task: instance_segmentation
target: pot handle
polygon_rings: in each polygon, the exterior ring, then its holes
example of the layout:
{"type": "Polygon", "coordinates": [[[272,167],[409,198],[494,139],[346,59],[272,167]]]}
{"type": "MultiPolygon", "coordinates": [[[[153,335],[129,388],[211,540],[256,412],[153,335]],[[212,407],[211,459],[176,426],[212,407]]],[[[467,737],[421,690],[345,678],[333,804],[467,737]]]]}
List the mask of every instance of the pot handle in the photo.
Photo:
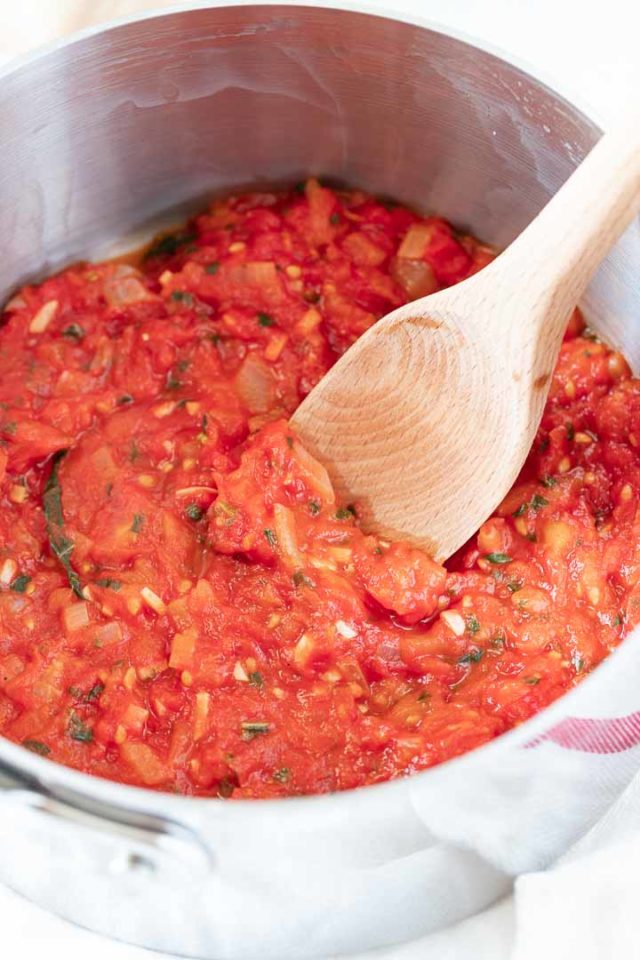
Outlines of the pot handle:
{"type": "Polygon", "coordinates": [[[155,873],[166,868],[166,861],[178,862],[195,879],[210,875],[215,865],[214,854],[193,828],[182,823],[154,814],[125,811],[113,805],[71,794],[66,798],[54,795],[45,786],[10,769],[0,765],[0,802],[15,806],[22,814],[31,812],[46,825],[46,819],[51,818],[59,827],[80,828],[89,844],[92,838],[104,849],[112,848],[114,853],[107,867],[112,873],[137,872],[155,873]]]}

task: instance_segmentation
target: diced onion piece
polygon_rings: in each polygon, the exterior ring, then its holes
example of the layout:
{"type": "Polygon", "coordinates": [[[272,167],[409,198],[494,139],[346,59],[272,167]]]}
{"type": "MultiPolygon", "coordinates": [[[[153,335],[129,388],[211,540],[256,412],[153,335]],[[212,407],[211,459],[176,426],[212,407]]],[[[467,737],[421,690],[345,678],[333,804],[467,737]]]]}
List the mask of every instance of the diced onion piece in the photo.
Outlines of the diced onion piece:
{"type": "Polygon", "coordinates": [[[283,332],[277,332],[270,337],[264,352],[265,359],[271,362],[277,361],[288,340],[288,335],[283,332]]]}
{"type": "Polygon", "coordinates": [[[0,583],[6,586],[10,584],[14,578],[17,571],[17,564],[11,557],[5,560],[0,568],[0,583]]]}
{"type": "Polygon", "coordinates": [[[39,309],[30,322],[29,333],[40,333],[44,332],[54,317],[58,309],[59,303],[57,300],[51,300],[46,303],[39,309]]]}
{"type": "Polygon", "coordinates": [[[27,488],[25,486],[18,484],[13,484],[9,490],[9,499],[16,504],[24,503],[28,499],[29,495],[27,488]]]}
{"type": "Polygon", "coordinates": [[[276,286],[280,289],[280,283],[276,269],[275,263],[271,261],[251,261],[227,266],[228,276],[233,282],[237,282],[243,285],[250,285],[265,288],[276,286]]]}
{"type": "Polygon", "coordinates": [[[183,631],[176,633],[172,639],[169,666],[174,669],[178,670],[182,670],[191,665],[195,648],[197,637],[197,631],[195,627],[189,627],[183,631]]]}
{"type": "Polygon", "coordinates": [[[386,253],[363,231],[354,231],[346,236],[342,244],[343,250],[350,256],[354,263],[365,266],[379,266],[386,258],[386,253]]]}
{"type": "Polygon", "coordinates": [[[235,664],[233,672],[233,676],[237,681],[244,682],[249,682],[249,677],[246,671],[242,665],[238,660],[235,664]]]}
{"type": "Polygon", "coordinates": [[[173,413],[176,407],[176,403],[173,401],[167,401],[158,405],[153,408],[153,413],[156,418],[161,419],[165,418],[173,413]]]}
{"type": "Polygon", "coordinates": [[[97,647],[101,647],[120,642],[123,638],[122,627],[118,621],[112,621],[99,627],[96,631],[94,637],[95,643],[97,647]]]}
{"type": "Polygon", "coordinates": [[[122,724],[129,732],[139,734],[141,733],[149,716],[148,710],[136,704],[132,703],[127,706],[121,720],[122,724]]]}
{"type": "Polygon", "coordinates": [[[74,632],[87,626],[90,621],[87,604],[84,602],[79,602],[65,608],[63,612],[63,622],[67,632],[74,632]]]}
{"type": "Polygon", "coordinates": [[[312,307],[308,309],[297,323],[295,329],[297,333],[304,336],[310,333],[318,327],[322,321],[322,317],[318,310],[312,307]]]}
{"type": "Polygon", "coordinates": [[[275,381],[271,370],[264,361],[254,351],[247,355],[235,377],[235,388],[242,401],[251,413],[265,413],[275,404],[275,381]]]}
{"type": "Polygon", "coordinates": [[[203,485],[196,485],[187,487],[176,490],[176,497],[189,497],[209,495],[214,496],[216,492],[216,488],[203,485]]]}
{"type": "Polygon", "coordinates": [[[411,300],[426,296],[440,289],[435,273],[430,265],[425,261],[397,257],[391,263],[390,272],[395,281],[400,285],[411,300]]]}
{"type": "Polygon", "coordinates": [[[210,704],[210,694],[206,692],[197,692],[195,698],[195,710],[193,734],[193,741],[199,741],[206,731],[210,704]]]}
{"type": "Polygon", "coordinates": [[[414,259],[418,260],[423,257],[433,233],[433,229],[431,225],[421,223],[410,226],[397,252],[397,256],[401,258],[414,259]]]}
{"type": "Polygon", "coordinates": [[[142,281],[142,274],[130,265],[120,264],[115,267],[111,276],[106,278],[104,282],[104,295],[109,306],[117,308],[141,302],[154,300],[158,299],[156,295],[149,291],[142,281]]]}
{"type": "Polygon", "coordinates": [[[303,560],[298,548],[296,533],[295,517],[292,511],[282,504],[274,504],[274,524],[277,540],[281,555],[296,569],[303,567],[303,560]]]}
{"type": "Polygon", "coordinates": [[[303,668],[307,665],[312,655],[315,648],[315,642],[309,634],[303,633],[297,642],[293,652],[293,659],[297,666],[303,668]]]}
{"type": "Polygon", "coordinates": [[[322,500],[329,504],[335,503],[335,495],[329,475],[326,469],[316,458],[311,455],[301,443],[295,441],[293,447],[296,459],[299,465],[307,476],[306,477],[322,500]]]}
{"type": "Polygon", "coordinates": [[[337,665],[342,677],[349,682],[353,694],[357,697],[362,697],[370,692],[370,688],[365,676],[357,660],[353,659],[345,659],[339,661],[337,665]]]}
{"type": "Polygon", "coordinates": [[[461,614],[455,611],[445,610],[440,615],[441,618],[450,630],[457,636],[462,636],[465,631],[465,622],[461,614]]]}
{"type": "Polygon", "coordinates": [[[166,611],[166,606],[163,600],[153,591],[148,587],[146,586],[140,589],[140,594],[146,605],[158,614],[161,615],[166,611]]]}
{"type": "Polygon", "coordinates": [[[12,312],[23,308],[27,305],[25,300],[21,295],[17,295],[12,298],[5,304],[4,311],[7,312],[12,312]]]}
{"type": "Polygon", "coordinates": [[[170,779],[171,772],[167,767],[147,744],[142,743],[125,741],[120,747],[121,754],[127,763],[132,767],[144,784],[149,786],[158,785],[170,779]]]}
{"type": "Polygon", "coordinates": [[[338,620],[335,625],[336,631],[343,637],[347,639],[354,639],[357,635],[357,631],[355,630],[343,620],[338,620]]]}
{"type": "Polygon", "coordinates": [[[352,549],[350,547],[336,546],[328,547],[328,551],[332,557],[339,563],[346,564],[350,563],[353,553],[352,549]]]}

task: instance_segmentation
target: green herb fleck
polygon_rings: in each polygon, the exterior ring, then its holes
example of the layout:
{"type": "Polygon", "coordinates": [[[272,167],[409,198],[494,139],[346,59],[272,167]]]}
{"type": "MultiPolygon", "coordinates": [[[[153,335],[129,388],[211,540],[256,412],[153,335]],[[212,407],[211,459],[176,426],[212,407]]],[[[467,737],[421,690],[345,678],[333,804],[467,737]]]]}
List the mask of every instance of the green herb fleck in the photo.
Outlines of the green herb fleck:
{"type": "Polygon", "coordinates": [[[91,702],[98,699],[101,695],[105,688],[104,684],[98,682],[89,690],[85,698],[87,702],[91,702]]]}
{"type": "Polygon", "coordinates": [[[466,627],[469,632],[474,636],[480,629],[480,623],[475,615],[471,614],[466,619],[466,627]]]}
{"type": "Polygon", "coordinates": [[[68,451],[62,450],[55,454],[52,460],[52,469],[44,489],[43,500],[43,507],[46,520],[47,532],[51,550],[65,570],[71,588],[79,598],[84,599],[82,585],[79,577],[71,565],[71,557],[75,544],[64,534],[64,521],[59,473],[60,463],[68,451]]]}
{"type": "Polygon", "coordinates": [[[72,323],[65,328],[62,332],[63,336],[72,339],[79,341],[83,339],[85,335],[85,331],[80,325],[76,323],[72,323]]]}
{"type": "Polygon", "coordinates": [[[431,693],[427,691],[422,691],[419,695],[417,699],[417,703],[425,703],[429,701],[431,697],[431,693]]]}
{"type": "Polygon", "coordinates": [[[331,224],[333,225],[337,225],[341,222],[341,218],[339,213],[335,212],[335,213],[331,214],[329,219],[331,224]]]}
{"type": "Polygon", "coordinates": [[[622,614],[618,614],[615,618],[613,622],[613,626],[621,626],[623,622],[622,614]]]}
{"type": "Polygon", "coordinates": [[[277,770],[273,772],[273,779],[278,782],[283,784],[288,782],[290,778],[290,768],[284,767],[277,770]]]}
{"type": "Polygon", "coordinates": [[[116,592],[120,590],[122,586],[122,581],[117,579],[109,578],[102,578],[95,581],[95,584],[100,587],[114,590],[116,592]]]}
{"type": "Polygon", "coordinates": [[[24,747],[33,752],[42,756],[47,756],[51,751],[50,747],[40,741],[33,739],[26,739],[21,743],[24,747]]]}
{"type": "Polygon", "coordinates": [[[68,732],[70,737],[77,741],[87,743],[92,742],[93,738],[93,730],[89,727],[72,711],[69,718],[68,732]]]}
{"type": "Polygon", "coordinates": [[[570,442],[574,440],[575,436],[575,429],[573,423],[567,422],[565,426],[567,434],[567,438],[570,442]]]}
{"type": "Polygon", "coordinates": [[[273,530],[269,529],[264,529],[263,533],[267,541],[271,547],[275,549],[277,542],[276,534],[273,530]]]}
{"type": "Polygon", "coordinates": [[[242,739],[247,742],[253,740],[256,736],[268,734],[270,727],[268,722],[257,721],[253,722],[243,721],[241,724],[242,739]]]}
{"type": "Polygon", "coordinates": [[[186,233],[182,234],[169,234],[159,239],[148,248],[144,255],[145,260],[154,257],[165,255],[167,256],[175,254],[181,246],[190,243],[196,239],[196,233],[186,233]]]}
{"type": "Polygon", "coordinates": [[[508,555],[504,553],[498,552],[493,552],[486,555],[485,559],[494,564],[506,564],[512,562],[512,558],[508,555]]]}
{"type": "Polygon", "coordinates": [[[354,505],[348,505],[344,507],[337,510],[335,514],[335,518],[339,520],[345,520],[354,518],[356,515],[356,511],[354,505]]]}
{"type": "Polygon", "coordinates": [[[2,424],[0,428],[2,431],[4,433],[11,436],[15,434],[17,429],[17,423],[14,421],[10,421],[2,424]]]}
{"type": "Polygon", "coordinates": [[[310,512],[312,516],[316,516],[320,513],[321,505],[319,501],[315,500],[310,500],[308,503],[309,512],[310,512]]]}
{"type": "Polygon", "coordinates": [[[145,521],[145,517],[144,514],[136,513],[134,515],[131,527],[131,532],[135,533],[139,533],[141,531],[145,521]]]}
{"type": "Polygon", "coordinates": [[[119,405],[127,405],[133,403],[134,398],[129,394],[125,394],[118,398],[117,403],[119,405]]]}
{"type": "Polygon", "coordinates": [[[521,581],[513,580],[507,583],[507,588],[512,594],[518,592],[523,587],[523,583],[521,581]]]}
{"type": "Polygon", "coordinates": [[[210,275],[214,275],[218,272],[219,268],[219,262],[216,261],[209,264],[205,267],[205,272],[210,275]]]}
{"type": "Polygon", "coordinates": [[[540,677],[538,676],[533,676],[524,679],[525,684],[533,686],[538,684],[540,681],[540,677]]]}
{"type": "Polygon", "coordinates": [[[136,462],[140,455],[140,450],[135,439],[131,443],[128,458],[131,463],[136,462]]]}
{"type": "Polygon", "coordinates": [[[275,320],[269,315],[263,312],[258,312],[258,324],[262,327],[271,327],[275,325],[275,320]]]}
{"type": "Polygon", "coordinates": [[[250,683],[259,688],[263,687],[264,683],[264,680],[261,673],[258,671],[253,671],[248,674],[249,680],[250,683]]]}
{"type": "Polygon", "coordinates": [[[171,299],[175,302],[182,302],[189,306],[193,305],[194,299],[192,293],[187,291],[175,290],[171,294],[171,299]]]}
{"type": "Polygon", "coordinates": [[[167,378],[166,383],[166,389],[171,390],[176,390],[181,388],[182,382],[174,376],[173,372],[170,372],[167,378]]]}
{"type": "Polygon", "coordinates": [[[185,513],[189,519],[195,521],[199,521],[204,516],[204,511],[197,503],[192,503],[186,506],[185,513]]]}
{"type": "Polygon", "coordinates": [[[527,508],[528,504],[524,502],[517,508],[518,509],[511,514],[515,518],[522,516],[525,512],[527,508]]]}
{"type": "Polygon", "coordinates": [[[532,498],[530,505],[531,505],[532,509],[537,510],[548,505],[549,501],[545,497],[540,495],[541,494],[536,493],[532,498]]]}
{"type": "Polygon", "coordinates": [[[291,435],[287,435],[286,440],[287,444],[290,449],[293,449],[294,443],[294,439],[291,435]]]}
{"type": "Polygon", "coordinates": [[[24,593],[28,585],[31,581],[31,576],[25,575],[20,575],[14,579],[10,586],[10,590],[11,590],[17,593],[24,593]]]}
{"type": "Polygon", "coordinates": [[[484,654],[484,650],[480,648],[474,648],[457,660],[459,665],[467,665],[479,662],[482,658],[484,654]]]}
{"type": "Polygon", "coordinates": [[[557,485],[557,481],[554,477],[549,475],[541,479],[541,484],[547,488],[551,488],[557,485]]]}

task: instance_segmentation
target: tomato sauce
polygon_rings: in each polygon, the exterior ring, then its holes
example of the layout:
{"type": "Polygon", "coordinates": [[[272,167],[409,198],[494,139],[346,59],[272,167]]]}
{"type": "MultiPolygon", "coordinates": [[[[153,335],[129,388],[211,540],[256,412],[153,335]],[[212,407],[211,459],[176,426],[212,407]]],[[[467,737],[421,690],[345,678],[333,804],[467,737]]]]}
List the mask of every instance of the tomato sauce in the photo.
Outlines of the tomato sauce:
{"type": "Polygon", "coordinates": [[[332,791],[373,783],[423,769],[487,742],[552,702],[601,661],[640,617],[640,382],[632,379],[624,359],[590,335],[577,311],[570,321],[537,440],[515,488],[472,540],[443,567],[409,545],[366,536],[358,527],[358,504],[337,504],[327,474],[290,431],[286,419],[342,352],[379,317],[408,300],[464,279],[494,258],[491,249],[445,223],[357,192],[335,192],[312,181],[288,192],[242,194],[217,201],[180,231],[160,238],[134,263],[79,264],[17,293],[5,308],[0,338],[0,728],[3,735],[43,755],[86,772],[124,782],[190,794],[253,798],[332,791]]]}

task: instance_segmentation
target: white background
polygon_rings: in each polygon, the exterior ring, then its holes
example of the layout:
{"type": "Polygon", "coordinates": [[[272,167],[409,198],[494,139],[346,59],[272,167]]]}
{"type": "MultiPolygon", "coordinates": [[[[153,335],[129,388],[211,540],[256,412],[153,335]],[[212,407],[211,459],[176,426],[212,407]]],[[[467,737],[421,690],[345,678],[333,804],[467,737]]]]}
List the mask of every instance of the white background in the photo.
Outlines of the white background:
{"type": "MultiPolygon", "coordinates": [[[[416,15],[452,27],[489,42],[543,72],[552,84],[556,79],[564,93],[592,106],[605,126],[623,110],[640,99],[640,7],[637,0],[525,0],[367,0],[370,7],[416,15]]],[[[150,960],[149,952],[116,943],[67,925],[0,887],[0,954],[9,960],[42,960],[42,956],[80,960],[150,960]]],[[[0,60],[75,28],[137,9],[171,5],[143,0],[21,0],[16,4],[0,0],[0,60]]],[[[510,960],[515,924],[511,902],[505,901],[480,916],[419,942],[369,956],[380,960],[510,960]]]]}

